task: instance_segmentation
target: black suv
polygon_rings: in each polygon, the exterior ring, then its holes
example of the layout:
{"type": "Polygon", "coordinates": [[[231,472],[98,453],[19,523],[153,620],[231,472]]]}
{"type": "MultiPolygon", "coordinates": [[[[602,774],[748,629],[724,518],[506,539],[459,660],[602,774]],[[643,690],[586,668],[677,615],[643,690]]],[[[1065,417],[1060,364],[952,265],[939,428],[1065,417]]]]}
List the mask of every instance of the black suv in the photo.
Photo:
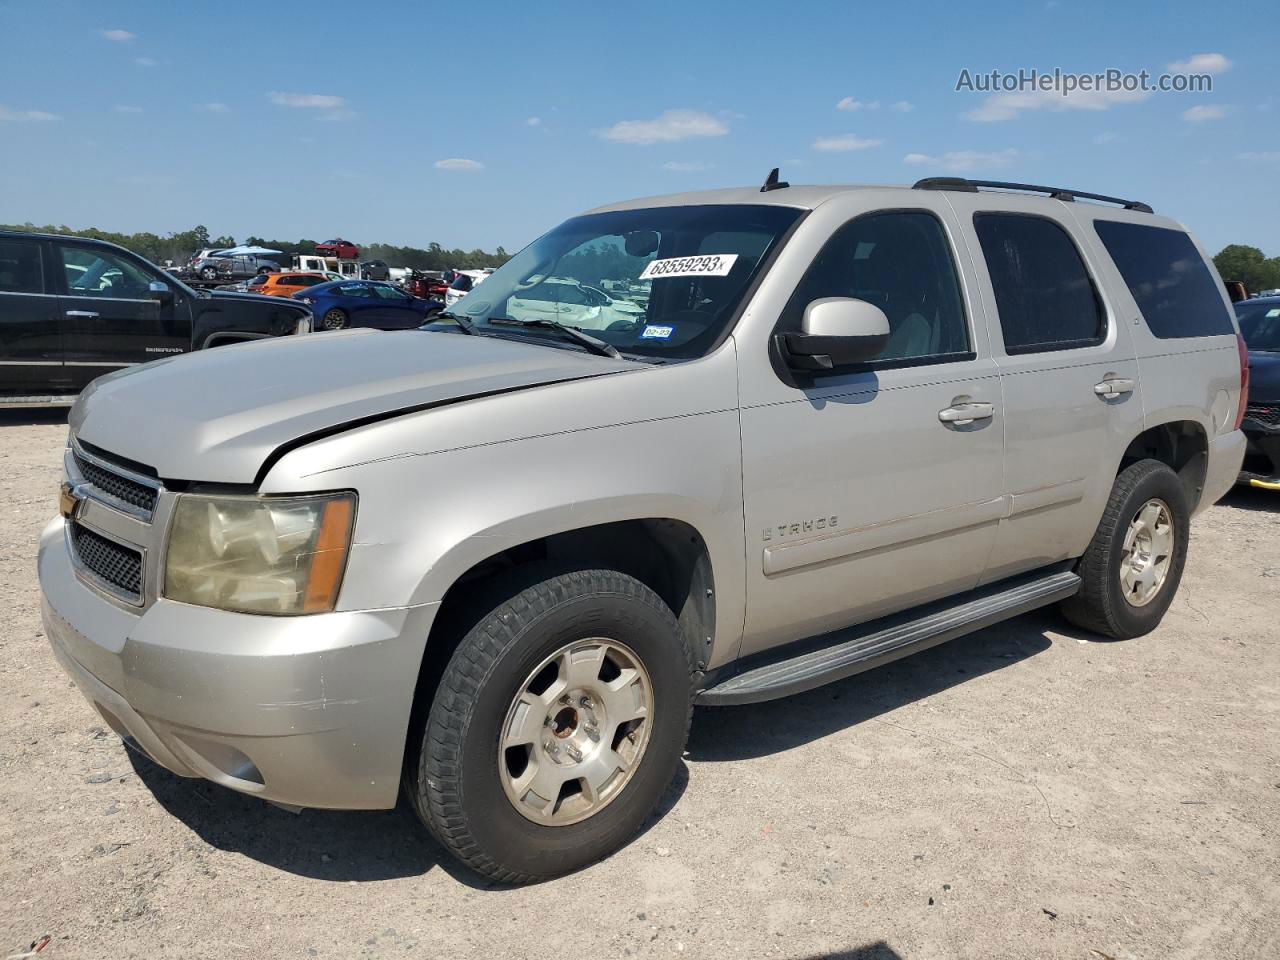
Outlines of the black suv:
{"type": "Polygon", "coordinates": [[[166,356],[233,342],[305,332],[311,328],[310,312],[304,304],[284,298],[215,291],[197,291],[122,247],[101,241],[66,236],[0,231],[0,406],[68,401],[94,378],[115,369],[166,356]]]}

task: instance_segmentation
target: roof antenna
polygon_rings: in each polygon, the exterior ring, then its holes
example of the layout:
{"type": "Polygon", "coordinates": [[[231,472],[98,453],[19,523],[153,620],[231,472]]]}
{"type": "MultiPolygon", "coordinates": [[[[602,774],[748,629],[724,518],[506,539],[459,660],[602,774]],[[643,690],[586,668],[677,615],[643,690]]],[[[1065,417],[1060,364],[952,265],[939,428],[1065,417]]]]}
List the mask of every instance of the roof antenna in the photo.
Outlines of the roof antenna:
{"type": "Polygon", "coordinates": [[[769,192],[773,190],[786,188],[790,186],[789,182],[779,180],[779,168],[773,168],[768,175],[764,183],[760,189],[760,193],[769,192]]]}

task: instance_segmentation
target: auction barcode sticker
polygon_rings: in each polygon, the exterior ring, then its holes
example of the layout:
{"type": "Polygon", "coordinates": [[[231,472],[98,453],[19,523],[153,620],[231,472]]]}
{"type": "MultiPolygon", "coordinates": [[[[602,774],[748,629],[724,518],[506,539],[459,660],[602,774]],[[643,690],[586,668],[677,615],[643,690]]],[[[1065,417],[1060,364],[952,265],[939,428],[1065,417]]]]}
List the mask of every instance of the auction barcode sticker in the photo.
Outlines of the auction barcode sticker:
{"type": "Polygon", "coordinates": [[[642,280],[666,277],[695,276],[728,276],[738,257],[736,253],[722,255],[702,255],[687,257],[654,260],[648,264],[638,279],[642,280]]]}

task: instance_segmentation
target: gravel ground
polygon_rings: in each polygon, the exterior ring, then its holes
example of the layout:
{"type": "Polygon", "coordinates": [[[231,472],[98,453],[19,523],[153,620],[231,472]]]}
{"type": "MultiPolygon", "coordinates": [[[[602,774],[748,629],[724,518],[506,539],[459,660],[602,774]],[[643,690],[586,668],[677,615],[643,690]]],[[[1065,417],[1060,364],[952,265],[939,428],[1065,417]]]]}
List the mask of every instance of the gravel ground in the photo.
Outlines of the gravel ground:
{"type": "Polygon", "coordinates": [[[1186,578],[1162,629],[1135,642],[1104,643],[1074,632],[1052,612],[1007,623],[873,672],[783,702],[696,713],[686,764],[645,833],[611,860],[559,881],[522,889],[492,888],[441,857],[406,811],[290,814],[207,783],[183,780],[127,753],[57,669],[41,632],[34,561],[38,532],[53,513],[66,422],[57,414],[0,413],[0,737],[0,958],[50,935],[43,957],[580,957],[1109,958],[1275,958],[1280,950],[1280,495],[1239,490],[1196,520],[1186,578]]]}

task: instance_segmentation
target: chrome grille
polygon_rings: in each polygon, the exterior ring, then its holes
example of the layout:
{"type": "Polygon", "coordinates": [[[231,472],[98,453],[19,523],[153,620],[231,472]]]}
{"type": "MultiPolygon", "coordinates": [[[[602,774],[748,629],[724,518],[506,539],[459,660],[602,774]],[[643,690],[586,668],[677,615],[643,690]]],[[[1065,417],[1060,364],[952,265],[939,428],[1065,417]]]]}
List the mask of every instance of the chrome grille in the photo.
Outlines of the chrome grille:
{"type": "Polygon", "coordinates": [[[149,519],[154,512],[159,494],[158,481],[153,485],[112,469],[102,460],[87,455],[75,447],[73,454],[75,465],[86,483],[108,498],[129,507],[149,519]]]}
{"type": "Polygon", "coordinates": [[[142,555],[140,551],[129,548],[97,533],[76,522],[72,522],[70,529],[71,543],[78,561],[85,570],[132,602],[139,603],[142,598],[142,555]]]}
{"type": "Polygon", "coordinates": [[[1275,426],[1280,425],[1280,404],[1249,404],[1246,408],[1246,417],[1261,423],[1275,426]]]}

